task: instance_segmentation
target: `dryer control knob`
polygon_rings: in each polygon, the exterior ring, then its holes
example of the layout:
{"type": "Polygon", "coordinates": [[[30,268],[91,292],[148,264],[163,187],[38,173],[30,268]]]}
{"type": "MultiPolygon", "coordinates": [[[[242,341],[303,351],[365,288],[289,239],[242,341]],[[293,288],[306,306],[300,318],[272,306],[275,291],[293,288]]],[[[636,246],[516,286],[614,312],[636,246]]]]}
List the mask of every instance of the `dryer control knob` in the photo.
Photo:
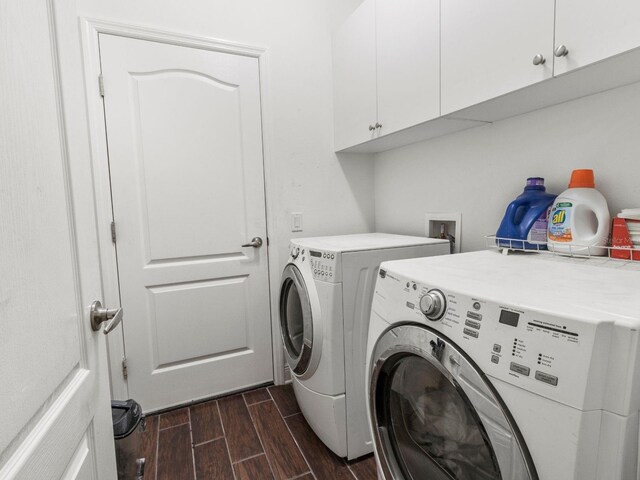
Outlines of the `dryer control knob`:
{"type": "Polygon", "coordinates": [[[294,248],[292,248],[291,253],[291,257],[295,260],[299,256],[300,252],[300,248],[298,247],[294,248]]]}
{"type": "Polygon", "coordinates": [[[430,320],[435,321],[440,319],[444,315],[446,308],[446,301],[443,293],[438,290],[432,290],[420,298],[419,306],[423,314],[430,320]]]}

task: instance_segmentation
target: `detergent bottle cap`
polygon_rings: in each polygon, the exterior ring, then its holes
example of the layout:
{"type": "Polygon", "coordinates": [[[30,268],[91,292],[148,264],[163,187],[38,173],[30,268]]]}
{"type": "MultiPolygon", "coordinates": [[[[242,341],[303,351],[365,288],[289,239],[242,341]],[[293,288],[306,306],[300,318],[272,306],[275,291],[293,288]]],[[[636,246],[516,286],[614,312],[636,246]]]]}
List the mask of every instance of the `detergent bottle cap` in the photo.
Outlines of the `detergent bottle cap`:
{"type": "Polygon", "coordinates": [[[545,191],[544,180],[544,178],[540,177],[528,177],[527,180],[525,187],[525,191],[536,190],[538,190],[545,191]]]}
{"type": "Polygon", "coordinates": [[[572,171],[571,179],[569,184],[569,188],[595,188],[594,174],[593,170],[589,169],[577,169],[572,171]]]}

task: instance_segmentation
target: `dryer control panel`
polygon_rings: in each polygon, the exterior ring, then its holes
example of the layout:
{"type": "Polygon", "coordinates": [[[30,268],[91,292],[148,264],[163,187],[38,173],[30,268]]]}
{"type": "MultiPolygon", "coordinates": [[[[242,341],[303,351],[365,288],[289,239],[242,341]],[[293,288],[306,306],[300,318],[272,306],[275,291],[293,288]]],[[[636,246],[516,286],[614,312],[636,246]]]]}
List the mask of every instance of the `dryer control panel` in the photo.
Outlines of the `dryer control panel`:
{"type": "Polygon", "coordinates": [[[455,343],[488,375],[560,402],[582,409],[594,408],[598,405],[586,405],[584,399],[598,397],[587,389],[601,390],[606,383],[606,372],[613,322],[582,321],[576,318],[558,317],[538,309],[517,306],[507,303],[459,293],[435,284],[425,285],[389,272],[378,278],[372,309],[392,324],[409,321],[421,323],[443,334],[455,343]]]}
{"type": "Polygon", "coordinates": [[[341,283],[339,264],[340,262],[340,253],[332,251],[312,249],[293,244],[290,244],[290,258],[295,261],[308,262],[314,280],[326,281],[330,283],[341,283]]]}

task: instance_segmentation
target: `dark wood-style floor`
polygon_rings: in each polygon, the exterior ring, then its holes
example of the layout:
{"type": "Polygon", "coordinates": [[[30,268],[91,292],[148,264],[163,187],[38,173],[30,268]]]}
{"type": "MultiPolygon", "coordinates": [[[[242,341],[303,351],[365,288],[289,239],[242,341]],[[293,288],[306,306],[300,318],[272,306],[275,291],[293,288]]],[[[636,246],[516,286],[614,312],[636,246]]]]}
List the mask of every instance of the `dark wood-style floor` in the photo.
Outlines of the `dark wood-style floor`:
{"type": "Polygon", "coordinates": [[[258,389],[147,417],[141,456],[146,457],[145,480],[262,480],[315,479],[376,480],[375,461],[371,455],[351,462],[346,462],[334,454],[316,437],[301,413],[290,385],[258,389]]]}

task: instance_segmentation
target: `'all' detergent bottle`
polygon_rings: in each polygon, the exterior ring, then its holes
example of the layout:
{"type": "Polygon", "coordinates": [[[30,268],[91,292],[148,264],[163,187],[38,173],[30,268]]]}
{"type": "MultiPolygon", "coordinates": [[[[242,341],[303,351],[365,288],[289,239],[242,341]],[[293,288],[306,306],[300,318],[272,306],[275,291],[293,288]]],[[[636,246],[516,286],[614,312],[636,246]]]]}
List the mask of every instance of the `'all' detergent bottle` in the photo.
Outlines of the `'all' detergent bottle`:
{"type": "Polygon", "coordinates": [[[522,194],[517,197],[507,208],[505,215],[496,234],[499,247],[538,250],[546,249],[547,231],[547,222],[549,210],[557,196],[546,192],[543,177],[532,177],[527,179],[526,185],[522,194]]]}
{"type": "Polygon", "coordinates": [[[593,170],[581,169],[572,172],[569,188],[557,197],[550,213],[548,228],[548,242],[549,250],[568,254],[587,255],[606,255],[607,251],[605,247],[608,243],[611,226],[611,218],[606,199],[595,187],[593,170]]]}

